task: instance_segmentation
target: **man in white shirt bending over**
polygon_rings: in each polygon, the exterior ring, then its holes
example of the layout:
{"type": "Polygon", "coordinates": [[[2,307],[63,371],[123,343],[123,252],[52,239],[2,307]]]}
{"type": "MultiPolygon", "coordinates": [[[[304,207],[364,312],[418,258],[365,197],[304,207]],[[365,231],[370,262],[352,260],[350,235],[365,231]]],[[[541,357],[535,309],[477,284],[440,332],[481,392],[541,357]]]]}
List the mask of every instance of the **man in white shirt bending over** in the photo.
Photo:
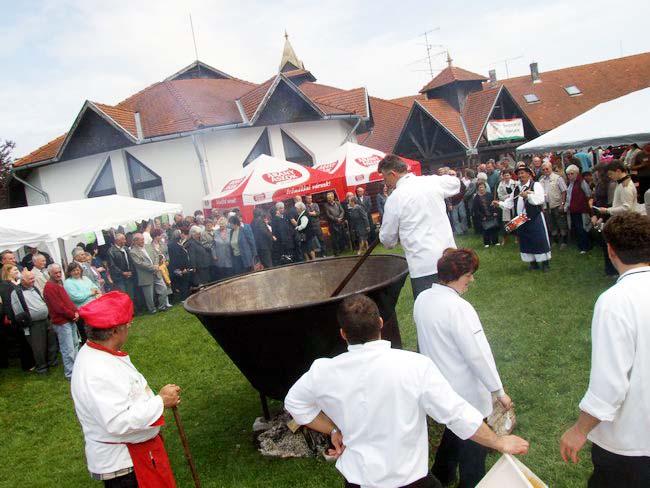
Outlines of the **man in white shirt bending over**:
{"type": "Polygon", "coordinates": [[[386,184],[392,192],[386,200],[379,241],[387,248],[394,248],[399,241],[403,247],[408,264],[414,298],[434,283],[437,272],[437,263],[444,250],[451,247],[456,247],[450,222],[447,213],[445,199],[460,192],[460,182],[458,178],[447,175],[416,176],[408,172],[408,166],[396,155],[387,155],[378,165],[378,170],[383,176],[386,184]]]}
{"type": "Polygon", "coordinates": [[[620,275],[616,283],[600,296],[595,306],[592,324],[592,355],[589,388],[579,405],[580,414],[576,423],[562,435],[560,450],[564,460],[578,462],[578,454],[588,438],[593,443],[591,453],[594,470],[588,484],[590,488],[612,487],[641,488],[650,486],[650,303],[648,299],[650,288],[650,218],[633,212],[611,217],[604,228],[603,233],[610,259],[620,275]]]}
{"type": "Polygon", "coordinates": [[[332,358],[318,359],[290,390],[285,400],[285,407],[297,423],[329,435],[335,448],[332,452],[338,457],[336,466],[345,478],[347,487],[397,488],[435,487],[440,485],[428,472],[428,446],[427,415],[444,424],[462,439],[470,438],[481,444],[504,453],[521,454],[528,452],[528,442],[516,436],[498,437],[484,422],[481,413],[460,397],[451,387],[430,359],[420,354],[391,348],[390,343],[380,339],[383,323],[376,304],[366,296],[356,295],[343,300],[338,312],[341,334],[348,344],[348,352],[332,358]]]}

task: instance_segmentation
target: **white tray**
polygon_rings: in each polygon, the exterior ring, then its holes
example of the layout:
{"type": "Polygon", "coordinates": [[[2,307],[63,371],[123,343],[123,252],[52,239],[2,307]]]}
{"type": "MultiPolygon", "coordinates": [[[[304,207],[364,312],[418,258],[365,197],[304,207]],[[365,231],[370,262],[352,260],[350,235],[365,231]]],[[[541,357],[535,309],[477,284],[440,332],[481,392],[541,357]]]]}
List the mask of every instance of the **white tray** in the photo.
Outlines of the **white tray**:
{"type": "Polygon", "coordinates": [[[548,488],[548,486],[527,467],[516,458],[508,454],[504,454],[494,465],[486,475],[475,488],[548,488]],[[533,480],[532,484],[529,480],[533,480]]]}

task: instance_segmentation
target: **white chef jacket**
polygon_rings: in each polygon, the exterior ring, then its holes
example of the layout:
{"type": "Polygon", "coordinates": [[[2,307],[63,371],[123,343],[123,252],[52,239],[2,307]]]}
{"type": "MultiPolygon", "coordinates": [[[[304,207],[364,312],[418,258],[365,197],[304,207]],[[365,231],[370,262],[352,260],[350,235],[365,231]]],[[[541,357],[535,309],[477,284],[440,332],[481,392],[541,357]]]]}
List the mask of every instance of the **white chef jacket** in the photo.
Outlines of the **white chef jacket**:
{"type": "Polygon", "coordinates": [[[154,438],[159,433],[159,427],[150,426],[161,417],[164,408],[162,398],[151,391],[146,380],[133,365],[128,355],[117,355],[90,347],[86,344],[80,350],[76,357],[71,382],[71,390],[77,416],[81,424],[85,439],[85,450],[89,472],[97,474],[110,473],[133,466],[127,447],[123,443],[140,443],[154,438]]]}
{"type": "Polygon", "coordinates": [[[346,449],[337,461],[336,467],[348,481],[365,487],[384,488],[403,486],[426,476],[428,471],[428,435],[426,419],[427,414],[439,422],[445,424],[459,437],[466,439],[473,436],[482,423],[482,415],[454,391],[430,359],[420,354],[391,348],[389,341],[377,340],[360,345],[350,345],[347,352],[333,358],[318,359],[290,390],[285,400],[285,407],[297,422],[302,425],[309,423],[322,411],[337,425],[341,432],[346,449]]]}
{"type": "Polygon", "coordinates": [[[417,335],[420,352],[431,359],[456,392],[479,411],[483,417],[489,416],[493,410],[492,392],[499,396],[504,394],[501,380],[488,342],[479,318],[473,306],[450,287],[435,283],[431,288],[422,292],[415,301],[413,314],[417,329],[417,335]]]}
{"type": "Polygon", "coordinates": [[[650,266],[634,268],[620,276],[616,284],[602,294],[597,301],[592,322],[592,355],[589,387],[579,406],[581,410],[599,419],[601,423],[590,432],[588,438],[603,449],[623,456],[650,456],[650,301],[647,296],[650,289],[650,266]]]}
{"type": "Polygon", "coordinates": [[[399,179],[395,189],[386,200],[380,233],[380,241],[386,248],[394,248],[399,241],[404,249],[411,278],[416,278],[437,273],[437,262],[446,248],[456,247],[450,222],[446,212],[445,198],[451,197],[460,191],[460,182],[458,178],[446,175],[415,176],[409,173],[399,179]]]}

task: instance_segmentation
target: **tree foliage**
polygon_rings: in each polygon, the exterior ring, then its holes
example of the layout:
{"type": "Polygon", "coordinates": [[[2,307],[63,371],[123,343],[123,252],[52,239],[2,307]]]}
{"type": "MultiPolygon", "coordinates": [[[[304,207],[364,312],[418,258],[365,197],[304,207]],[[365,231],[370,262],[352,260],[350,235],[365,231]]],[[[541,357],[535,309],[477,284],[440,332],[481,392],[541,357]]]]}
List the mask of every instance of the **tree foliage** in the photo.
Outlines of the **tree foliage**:
{"type": "Polygon", "coordinates": [[[9,207],[9,182],[11,167],[13,160],[12,153],[15,147],[15,142],[8,140],[4,140],[4,142],[0,142],[0,209],[9,207]]]}

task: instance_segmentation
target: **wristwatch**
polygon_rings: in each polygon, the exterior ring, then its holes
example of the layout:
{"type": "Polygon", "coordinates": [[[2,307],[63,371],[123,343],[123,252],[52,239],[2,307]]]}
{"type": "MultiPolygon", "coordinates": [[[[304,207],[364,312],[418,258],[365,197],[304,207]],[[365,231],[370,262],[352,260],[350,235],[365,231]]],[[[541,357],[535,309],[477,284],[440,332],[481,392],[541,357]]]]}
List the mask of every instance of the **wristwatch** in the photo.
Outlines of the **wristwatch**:
{"type": "Polygon", "coordinates": [[[339,431],[335,426],[331,431],[329,435],[330,435],[330,437],[337,433],[339,433],[339,431]]]}

